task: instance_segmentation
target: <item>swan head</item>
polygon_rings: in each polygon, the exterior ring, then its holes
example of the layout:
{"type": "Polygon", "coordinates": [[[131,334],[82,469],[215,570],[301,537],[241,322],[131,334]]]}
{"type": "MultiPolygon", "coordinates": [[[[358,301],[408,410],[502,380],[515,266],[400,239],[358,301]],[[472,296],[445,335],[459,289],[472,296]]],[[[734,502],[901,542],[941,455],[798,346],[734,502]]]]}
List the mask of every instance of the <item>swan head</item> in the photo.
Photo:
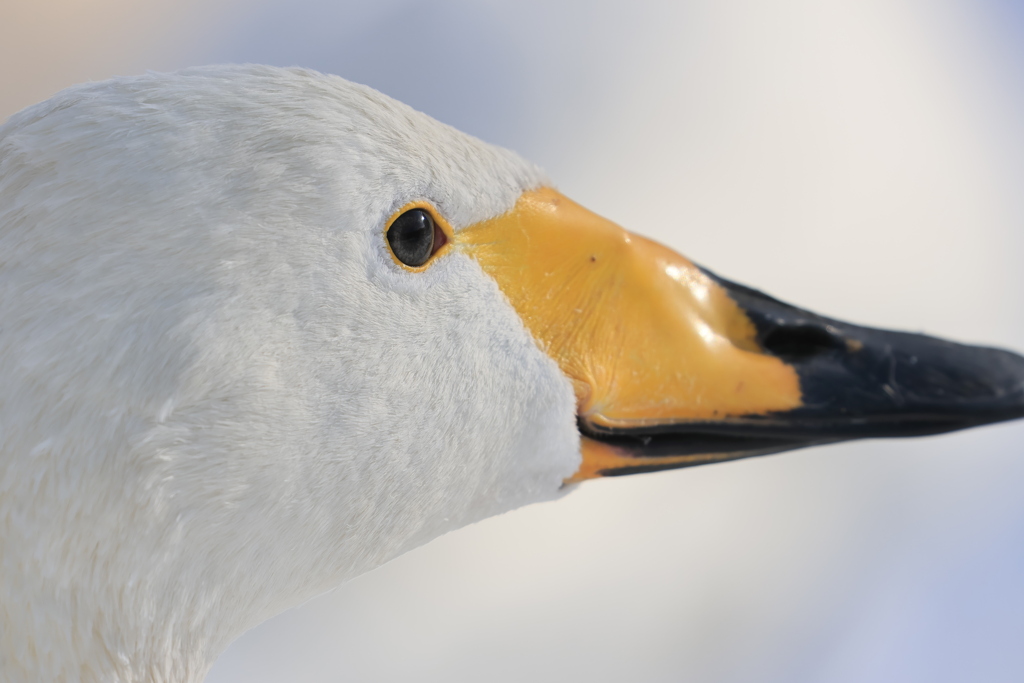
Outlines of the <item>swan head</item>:
{"type": "Polygon", "coordinates": [[[16,679],[197,680],[232,638],[262,620],[450,530],[521,505],[556,498],[585,478],[712,462],[849,438],[938,432],[1023,414],[1024,362],[1014,354],[851,326],[803,311],[734,284],[591,213],[556,192],[542,171],[512,153],[478,141],[363,86],[307,71],[248,66],[207,68],[81,85],[18,114],[0,129],[0,380],[0,663],[16,679]]]}

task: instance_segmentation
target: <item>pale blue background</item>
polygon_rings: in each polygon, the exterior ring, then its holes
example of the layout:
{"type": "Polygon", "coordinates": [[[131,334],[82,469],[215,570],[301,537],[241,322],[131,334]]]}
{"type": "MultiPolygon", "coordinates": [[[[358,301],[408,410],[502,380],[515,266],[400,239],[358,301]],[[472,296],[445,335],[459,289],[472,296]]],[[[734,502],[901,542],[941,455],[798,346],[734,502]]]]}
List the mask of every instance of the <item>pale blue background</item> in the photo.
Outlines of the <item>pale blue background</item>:
{"type": "MultiPolygon", "coordinates": [[[[110,34],[107,19],[49,42],[27,39],[1,69],[6,87],[38,65],[53,83],[220,61],[251,61],[316,68],[369,84],[463,130],[516,150],[545,167],[565,193],[631,229],[655,237],[721,273],[825,314],[1024,350],[1024,3],[1019,0],[913,0],[606,2],[332,2],[325,0],[176,2],[176,10],[141,18],[123,7],[125,26],[110,34]],[[64,42],[76,51],[61,67],[53,55],[64,42]]],[[[281,681],[698,681],[710,683],[1013,682],[1024,679],[1024,425],[1006,425],[920,441],[850,444],[731,464],[588,483],[562,501],[517,511],[447,536],[248,633],[226,652],[209,676],[210,683],[281,681]]],[[[40,9],[33,28],[60,20],[40,9]]]]}

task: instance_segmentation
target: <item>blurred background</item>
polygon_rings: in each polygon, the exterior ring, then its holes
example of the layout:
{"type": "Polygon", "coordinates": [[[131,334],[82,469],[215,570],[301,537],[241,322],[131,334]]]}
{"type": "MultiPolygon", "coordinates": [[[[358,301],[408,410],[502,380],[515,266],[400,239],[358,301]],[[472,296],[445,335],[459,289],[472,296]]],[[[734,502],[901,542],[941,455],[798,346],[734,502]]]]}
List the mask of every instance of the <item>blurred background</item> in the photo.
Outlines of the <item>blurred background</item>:
{"type": "MultiPolygon", "coordinates": [[[[363,82],[485,140],[510,147],[545,167],[566,194],[628,228],[652,236],[723,275],[830,316],[1024,350],[1024,2],[1020,0],[681,0],[651,2],[247,0],[4,0],[0,10],[0,119],[75,82],[215,62],[253,62],[310,67],[363,82]]],[[[520,510],[453,533],[248,632],[219,658],[209,683],[289,681],[674,681],[786,683],[1024,681],[1024,423],[920,440],[864,442],[688,470],[589,482],[561,501],[520,510]]]]}

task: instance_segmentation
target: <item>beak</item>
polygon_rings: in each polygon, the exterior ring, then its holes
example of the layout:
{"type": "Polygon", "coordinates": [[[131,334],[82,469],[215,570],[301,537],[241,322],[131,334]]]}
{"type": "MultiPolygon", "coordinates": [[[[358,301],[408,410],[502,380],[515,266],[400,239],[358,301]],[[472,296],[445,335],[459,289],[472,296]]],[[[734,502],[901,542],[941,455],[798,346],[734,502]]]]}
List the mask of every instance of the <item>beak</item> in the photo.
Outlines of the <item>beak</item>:
{"type": "Polygon", "coordinates": [[[456,235],[457,247],[469,254],[496,280],[537,341],[574,383],[583,456],[581,468],[569,481],[698,465],[853,439],[935,434],[1024,416],[1024,358],[1008,351],[963,345],[922,335],[873,329],[840,322],[785,304],[753,289],[724,280],[663,246],[629,233],[548,188],[525,193],[508,214],[466,228],[456,235]]]}

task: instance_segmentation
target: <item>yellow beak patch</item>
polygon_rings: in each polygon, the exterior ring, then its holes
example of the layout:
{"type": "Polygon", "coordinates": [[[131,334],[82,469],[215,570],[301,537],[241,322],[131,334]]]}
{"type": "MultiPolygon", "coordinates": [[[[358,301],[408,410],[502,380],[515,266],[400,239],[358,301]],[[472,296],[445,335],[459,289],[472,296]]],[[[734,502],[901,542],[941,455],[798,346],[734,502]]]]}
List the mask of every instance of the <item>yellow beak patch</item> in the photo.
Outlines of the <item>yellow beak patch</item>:
{"type": "Polygon", "coordinates": [[[601,427],[630,428],[675,422],[717,420],[789,410],[801,406],[800,382],[795,369],[757,347],[755,326],[725,291],[691,262],[664,246],[630,233],[547,187],[523,194],[510,212],[456,232],[454,247],[470,255],[497,282],[536,340],[574,384],[580,418],[601,427]]]}

